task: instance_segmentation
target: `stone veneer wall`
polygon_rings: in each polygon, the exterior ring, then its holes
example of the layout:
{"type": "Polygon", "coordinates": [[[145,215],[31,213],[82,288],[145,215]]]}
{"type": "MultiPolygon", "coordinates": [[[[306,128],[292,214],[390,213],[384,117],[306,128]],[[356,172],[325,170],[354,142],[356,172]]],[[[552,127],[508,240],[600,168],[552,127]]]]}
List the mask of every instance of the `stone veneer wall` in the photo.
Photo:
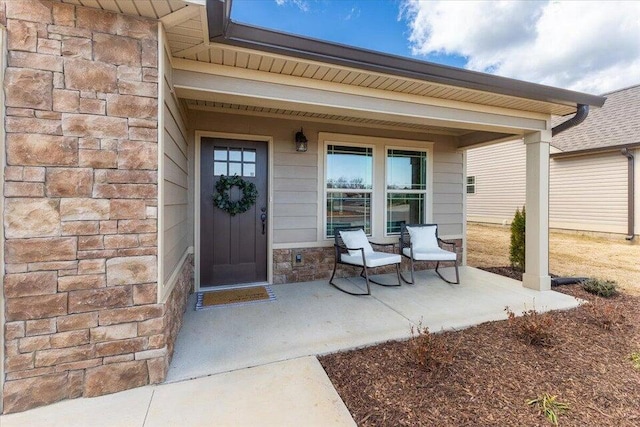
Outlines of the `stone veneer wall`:
{"type": "MultiPolygon", "coordinates": [[[[334,246],[330,247],[305,248],[293,249],[278,249],[274,250],[273,279],[274,284],[291,283],[318,280],[328,280],[331,276],[333,270],[335,255],[334,246]],[[292,254],[302,254],[304,263],[297,266],[292,263],[292,254]]],[[[347,277],[359,275],[359,270],[355,268],[338,265],[336,277],[347,277]]],[[[414,266],[416,270],[429,269],[435,268],[435,263],[431,262],[416,262],[414,266]]],[[[462,239],[446,239],[455,243],[459,262],[462,260],[462,239]]],[[[395,267],[382,267],[375,269],[376,273],[386,273],[395,272],[395,267]]],[[[402,257],[402,271],[409,271],[410,265],[406,257],[402,257]]]]}
{"type": "Polygon", "coordinates": [[[165,324],[163,324],[163,329],[167,342],[167,357],[164,358],[164,366],[158,366],[157,372],[158,378],[150,378],[150,382],[155,383],[164,381],[174,352],[175,342],[179,331],[182,325],[184,314],[186,310],[188,297],[193,291],[194,279],[193,281],[194,263],[193,255],[189,255],[183,265],[173,290],[165,304],[165,324]]]}
{"type": "Polygon", "coordinates": [[[0,2],[0,22],[7,27],[8,66],[5,77],[6,108],[5,231],[5,361],[4,412],[15,412],[69,398],[100,395],[164,380],[190,283],[190,262],[186,263],[178,285],[166,304],[157,302],[157,207],[158,23],[152,21],[46,0],[6,0],[0,2]]]}

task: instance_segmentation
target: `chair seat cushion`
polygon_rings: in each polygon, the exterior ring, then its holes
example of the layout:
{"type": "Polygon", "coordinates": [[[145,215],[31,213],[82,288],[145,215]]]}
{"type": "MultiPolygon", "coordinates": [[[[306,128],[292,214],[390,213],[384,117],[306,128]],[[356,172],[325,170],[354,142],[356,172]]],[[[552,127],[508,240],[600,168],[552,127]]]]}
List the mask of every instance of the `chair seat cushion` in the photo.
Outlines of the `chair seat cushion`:
{"type": "MultiPolygon", "coordinates": [[[[427,251],[414,250],[413,259],[417,261],[457,261],[457,254],[453,252],[438,248],[433,248],[427,251]]],[[[410,248],[406,247],[403,250],[403,254],[408,257],[411,257],[411,253],[410,248]]]]}
{"type": "MultiPolygon", "coordinates": [[[[401,255],[382,252],[372,252],[365,254],[366,260],[366,266],[370,268],[401,263],[401,255]]],[[[355,255],[341,254],[341,262],[349,264],[363,266],[362,254],[355,255]]]]}

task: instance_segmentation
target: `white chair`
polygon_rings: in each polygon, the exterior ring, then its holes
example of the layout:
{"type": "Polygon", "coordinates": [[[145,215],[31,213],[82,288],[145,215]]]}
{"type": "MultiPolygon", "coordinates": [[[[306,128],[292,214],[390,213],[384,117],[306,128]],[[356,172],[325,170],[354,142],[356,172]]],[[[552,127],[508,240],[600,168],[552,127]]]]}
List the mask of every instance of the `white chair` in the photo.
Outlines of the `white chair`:
{"type": "Polygon", "coordinates": [[[371,295],[370,282],[383,286],[401,286],[401,281],[399,267],[401,263],[401,256],[395,253],[379,252],[373,250],[372,244],[376,246],[396,246],[392,243],[382,244],[369,242],[362,228],[342,228],[334,230],[335,244],[334,242],[335,254],[334,268],[329,283],[341,291],[351,295],[371,295]],[[367,289],[366,293],[362,293],[352,292],[342,288],[335,283],[334,280],[338,264],[353,266],[362,268],[360,276],[365,279],[367,289]],[[390,265],[396,265],[396,272],[398,280],[398,284],[389,284],[381,283],[369,278],[368,269],[390,265]]]}
{"type": "Polygon", "coordinates": [[[448,242],[438,238],[437,228],[437,224],[414,224],[412,225],[403,225],[401,230],[400,243],[400,253],[410,259],[411,273],[411,281],[406,280],[403,275],[401,276],[404,281],[410,284],[414,284],[414,261],[427,261],[436,262],[436,272],[440,277],[444,281],[451,284],[459,284],[459,277],[456,247],[455,242],[448,242]],[[452,281],[448,280],[442,276],[438,269],[441,262],[452,262],[455,268],[456,280],[452,281]],[[453,251],[446,250],[441,248],[440,244],[452,246],[453,251]]]}

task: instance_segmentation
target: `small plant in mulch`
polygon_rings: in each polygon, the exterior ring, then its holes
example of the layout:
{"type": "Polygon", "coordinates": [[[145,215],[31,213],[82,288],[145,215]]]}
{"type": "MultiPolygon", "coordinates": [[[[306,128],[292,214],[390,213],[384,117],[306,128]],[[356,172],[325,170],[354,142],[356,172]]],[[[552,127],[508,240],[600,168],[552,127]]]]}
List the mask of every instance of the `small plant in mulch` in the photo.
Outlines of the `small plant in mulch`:
{"type": "Polygon", "coordinates": [[[460,340],[456,343],[452,343],[445,338],[442,334],[435,334],[430,332],[428,328],[419,324],[417,327],[411,326],[411,337],[408,343],[408,347],[411,359],[422,368],[428,371],[433,372],[452,365],[454,361],[460,344],[460,340]]]}
{"type": "Polygon", "coordinates": [[[640,351],[635,351],[637,352],[632,352],[629,356],[629,358],[631,361],[635,369],[640,369],[640,351]]]}
{"type": "Polygon", "coordinates": [[[508,316],[508,323],[515,332],[517,336],[523,340],[527,345],[544,346],[552,346],[554,339],[553,329],[555,321],[553,317],[548,313],[540,313],[533,309],[524,312],[522,316],[518,316],[507,306],[505,310],[508,316]]]}
{"type": "Polygon", "coordinates": [[[557,396],[544,393],[536,398],[528,401],[526,403],[531,406],[536,406],[541,414],[554,425],[558,426],[558,417],[569,410],[569,404],[561,402],[557,400],[557,396]]]}
{"type": "Polygon", "coordinates": [[[626,319],[623,308],[619,304],[615,304],[604,302],[599,299],[594,299],[593,301],[585,305],[585,309],[591,323],[595,324],[605,330],[611,330],[615,328],[621,328],[626,323],[626,319]]]}
{"type": "Polygon", "coordinates": [[[583,282],[582,286],[584,290],[588,292],[605,298],[609,298],[618,295],[617,285],[615,281],[604,280],[593,278],[591,278],[583,282]]]}

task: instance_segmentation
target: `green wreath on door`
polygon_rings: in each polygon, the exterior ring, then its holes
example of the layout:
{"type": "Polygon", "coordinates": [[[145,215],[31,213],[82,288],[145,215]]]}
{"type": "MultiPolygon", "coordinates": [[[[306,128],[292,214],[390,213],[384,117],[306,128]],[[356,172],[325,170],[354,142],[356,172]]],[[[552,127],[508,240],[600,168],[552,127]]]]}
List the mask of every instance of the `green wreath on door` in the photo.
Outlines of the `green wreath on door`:
{"type": "Polygon", "coordinates": [[[217,191],[213,196],[213,201],[215,206],[227,212],[232,216],[246,212],[255,204],[258,194],[255,184],[244,180],[237,175],[229,176],[222,175],[215,186],[217,191]],[[230,201],[229,192],[232,187],[238,187],[242,193],[242,197],[236,201],[230,201]]]}

